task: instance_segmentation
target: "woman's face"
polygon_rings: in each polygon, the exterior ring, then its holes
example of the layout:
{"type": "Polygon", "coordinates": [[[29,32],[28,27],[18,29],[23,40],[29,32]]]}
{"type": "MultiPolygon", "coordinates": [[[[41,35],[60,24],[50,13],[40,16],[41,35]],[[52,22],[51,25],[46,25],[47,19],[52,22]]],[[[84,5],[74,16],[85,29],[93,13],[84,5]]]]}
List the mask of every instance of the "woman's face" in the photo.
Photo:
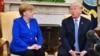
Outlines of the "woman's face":
{"type": "Polygon", "coordinates": [[[34,13],[34,11],[32,10],[27,10],[23,13],[24,15],[24,16],[30,19],[33,17],[34,13]]]}

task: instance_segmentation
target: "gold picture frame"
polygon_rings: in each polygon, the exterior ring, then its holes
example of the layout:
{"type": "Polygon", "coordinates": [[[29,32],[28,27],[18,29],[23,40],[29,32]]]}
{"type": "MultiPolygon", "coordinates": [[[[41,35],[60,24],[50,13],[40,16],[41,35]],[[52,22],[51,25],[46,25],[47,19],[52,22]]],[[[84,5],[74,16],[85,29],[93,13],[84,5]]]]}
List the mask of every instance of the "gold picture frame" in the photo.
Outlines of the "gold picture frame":
{"type": "Polygon", "coordinates": [[[100,0],[97,1],[98,6],[100,6],[100,0]]]}

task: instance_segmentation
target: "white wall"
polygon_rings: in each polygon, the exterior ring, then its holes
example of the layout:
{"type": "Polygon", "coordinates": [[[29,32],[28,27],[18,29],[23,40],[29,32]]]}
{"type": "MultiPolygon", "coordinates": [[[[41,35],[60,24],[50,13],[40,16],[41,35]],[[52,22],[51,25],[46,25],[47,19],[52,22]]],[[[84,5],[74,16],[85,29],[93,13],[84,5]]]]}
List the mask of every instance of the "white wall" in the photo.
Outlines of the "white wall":
{"type": "MultiPolygon", "coordinates": [[[[67,15],[69,10],[68,9],[69,7],[69,4],[73,2],[80,2],[80,3],[84,0],[66,0],[66,4],[65,3],[64,6],[65,7],[61,7],[60,5],[59,9],[58,9],[53,6],[50,11],[52,11],[52,9],[59,10],[60,10],[61,13],[64,13],[57,17],[58,18],[63,18],[63,14],[66,13],[67,15]],[[66,10],[66,12],[63,11],[66,10]],[[65,6],[66,5],[68,5],[68,6],[65,6]],[[54,7],[54,8],[53,9],[53,7],[54,7]]],[[[15,10],[13,11],[18,10],[18,6],[17,5],[19,4],[15,4],[15,5],[10,6],[12,5],[9,6],[12,8],[8,8],[8,6],[5,6],[5,11],[10,11],[15,10]]],[[[100,27],[100,9],[99,11],[100,7],[99,5],[98,8],[98,24],[100,27]]],[[[17,3],[15,2],[20,2],[22,0],[3,0],[6,2],[12,2],[17,3]]],[[[39,18],[41,18],[40,15],[39,18]]],[[[5,4],[8,5],[10,4],[5,4]]],[[[54,15],[53,17],[55,18],[54,15]]],[[[57,16],[56,14],[55,16],[57,16]]],[[[48,8],[47,7],[47,9],[48,9],[48,8]]],[[[59,12],[59,11],[58,10],[58,12],[59,12]]],[[[50,14],[50,16],[51,16],[51,15],[50,14]]],[[[48,17],[47,16],[47,18],[48,18],[48,17]]]]}

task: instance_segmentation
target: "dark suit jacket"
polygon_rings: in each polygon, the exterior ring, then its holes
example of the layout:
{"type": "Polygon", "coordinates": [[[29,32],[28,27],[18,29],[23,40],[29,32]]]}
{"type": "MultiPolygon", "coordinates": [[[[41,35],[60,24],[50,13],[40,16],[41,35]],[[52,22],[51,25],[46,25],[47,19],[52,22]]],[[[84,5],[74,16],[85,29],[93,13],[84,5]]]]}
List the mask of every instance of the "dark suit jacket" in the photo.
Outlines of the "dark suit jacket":
{"type": "MultiPolygon", "coordinates": [[[[62,47],[68,51],[72,49],[73,50],[75,50],[75,45],[74,47],[75,39],[75,35],[74,37],[75,33],[74,30],[75,32],[74,27],[74,22],[72,17],[68,17],[70,18],[67,18],[62,21],[61,34],[61,47],[62,47]]],[[[79,27],[79,35],[78,33],[79,37],[78,35],[79,39],[78,38],[79,42],[79,45],[80,51],[85,50],[86,50],[90,47],[90,43],[87,39],[86,34],[89,29],[91,29],[90,25],[90,21],[87,19],[83,17],[81,17],[79,27]]]]}

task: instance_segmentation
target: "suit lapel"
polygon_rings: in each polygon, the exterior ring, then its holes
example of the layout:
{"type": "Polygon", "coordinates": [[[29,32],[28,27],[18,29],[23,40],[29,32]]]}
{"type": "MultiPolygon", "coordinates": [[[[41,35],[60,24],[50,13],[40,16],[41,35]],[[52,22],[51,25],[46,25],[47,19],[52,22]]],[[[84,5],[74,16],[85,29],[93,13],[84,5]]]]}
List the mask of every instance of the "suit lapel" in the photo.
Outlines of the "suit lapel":
{"type": "Polygon", "coordinates": [[[82,30],[82,29],[84,25],[84,21],[82,17],[80,18],[79,29],[79,34],[78,34],[80,37],[82,30]]]}
{"type": "Polygon", "coordinates": [[[71,24],[70,22],[70,26],[71,28],[74,32],[74,22],[72,16],[70,19],[71,24]]]}
{"type": "Polygon", "coordinates": [[[26,29],[30,30],[27,25],[27,24],[22,16],[22,21],[24,26],[25,26],[26,29]]]}
{"type": "Polygon", "coordinates": [[[72,17],[70,17],[70,27],[72,31],[73,35],[74,37],[75,35],[75,31],[74,26],[74,22],[72,17]]]}
{"type": "Polygon", "coordinates": [[[33,26],[32,22],[33,23],[31,19],[30,21],[30,30],[32,30],[34,26],[33,26]]]}

